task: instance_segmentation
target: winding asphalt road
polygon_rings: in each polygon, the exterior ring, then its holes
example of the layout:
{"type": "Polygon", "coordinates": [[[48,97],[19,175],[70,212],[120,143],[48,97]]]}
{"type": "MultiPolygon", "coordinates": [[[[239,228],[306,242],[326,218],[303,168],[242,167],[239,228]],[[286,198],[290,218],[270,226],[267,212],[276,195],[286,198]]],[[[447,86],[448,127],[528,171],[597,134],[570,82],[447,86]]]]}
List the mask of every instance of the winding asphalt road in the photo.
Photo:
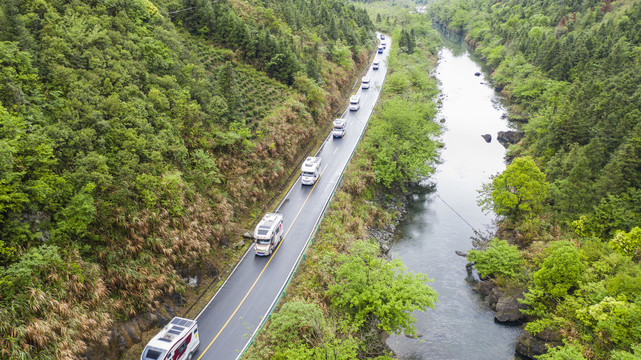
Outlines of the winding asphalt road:
{"type": "Polygon", "coordinates": [[[267,257],[254,256],[253,246],[249,249],[225,282],[207,305],[196,318],[198,324],[201,344],[195,359],[233,360],[240,357],[264,319],[272,309],[288,281],[314,230],[318,223],[363,132],[379,96],[387,70],[387,60],[391,43],[390,39],[386,36],[387,47],[382,54],[376,54],[374,60],[381,62],[378,70],[371,69],[371,63],[366,75],[370,77],[370,89],[358,89],[357,93],[361,98],[361,108],[357,111],[346,111],[342,116],[346,121],[346,137],[333,139],[330,134],[316,155],[322,157],[322,175],[314,186],[302,186],[299,178],[276,210],[284,216],[285,236],[273,254],[267,257]]]}

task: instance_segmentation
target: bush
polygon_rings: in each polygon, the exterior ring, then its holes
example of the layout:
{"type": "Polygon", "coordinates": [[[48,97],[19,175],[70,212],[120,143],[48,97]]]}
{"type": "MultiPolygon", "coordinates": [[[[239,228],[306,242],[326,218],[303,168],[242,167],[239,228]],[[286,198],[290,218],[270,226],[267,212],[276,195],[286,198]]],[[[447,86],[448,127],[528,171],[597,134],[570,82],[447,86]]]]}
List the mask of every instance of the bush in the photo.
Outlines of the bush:
{"type": "Polygon", "coordinates": [[[507,241],[494,238],[489,243],[487,247],[484,251],[480,250],[471,250],[467,258],[469,262],[474,262],[477,271],[481,277],[489,277],[504,276],[512,278],[516,277],[521,273],[523,262],[520,252],[516,246],[510,245],[507,241]]]}

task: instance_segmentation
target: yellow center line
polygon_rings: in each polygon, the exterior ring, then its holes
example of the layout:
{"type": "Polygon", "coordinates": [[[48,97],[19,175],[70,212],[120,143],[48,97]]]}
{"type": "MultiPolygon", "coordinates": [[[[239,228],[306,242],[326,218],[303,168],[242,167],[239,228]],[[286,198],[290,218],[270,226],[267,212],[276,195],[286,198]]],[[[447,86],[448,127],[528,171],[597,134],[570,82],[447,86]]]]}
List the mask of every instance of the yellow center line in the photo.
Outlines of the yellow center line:
{"type": "MultiPolygon", "coordinates": [[[[279,243],[275,251],[271,254],[270,258],[248,291],[234,311],[230,316],[226,322],[214,338],[205,349],[201,355],[199,356],[197,360],[200,360],[213,344],[217,339],[235,315],[244,302],[247,298],[263,274],[287,236],[307,202],[314,190],[319,181],[320,175],[298,212],[287,231],[279,243]]],[[[321,177],[325,171],[328,166],[327,164],[321,173],[321,177]]]]}

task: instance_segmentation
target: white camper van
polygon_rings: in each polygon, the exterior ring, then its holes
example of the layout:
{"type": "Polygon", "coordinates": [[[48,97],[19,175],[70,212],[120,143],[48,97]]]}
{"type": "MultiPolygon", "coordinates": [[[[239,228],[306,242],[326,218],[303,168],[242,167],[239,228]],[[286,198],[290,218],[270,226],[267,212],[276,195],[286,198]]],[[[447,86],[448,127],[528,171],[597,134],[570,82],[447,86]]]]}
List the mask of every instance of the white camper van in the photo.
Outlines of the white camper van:
{"type": "Polygon", "coordinates": [[[179,317],[174,317],[161,331],[152,338],[144,349],[140,360],[192,360],[198,348],[200,343],[198,334],[197,321],[179,317]]]}
{"type": "Polygon", "coordinates": [[[333,122],[332,136],[335,138],[339,137],[342,138],[346,133],[345,126],[346,122],[342,119],[335,119],[333,122]]]}
{"type": "Polygon", "coordinates": [[[360,96],[358,95],[352,95],[350,99],[349,110],[352,111],[357,111],[360,107],[360,96]]]}
{"type": "Polygon", "coordinates": [[[364,89],[368,89],[370,86],[370,78],[366,76],[362,78],[362,83],[361,88],[364,89]]]}
{"type": "Polygon", "coordinates": [[[372,69],[374,70],[378,70],[379,68],[379,61],[374,61],[372,65],[372,69]]]}
{"type": "Polygon", "coordinates": [[[267,213],[255,228],[254,235],[254,248],[256,256],[266,256],[271,255],[283,238],[283,215],[276,213],[267,213]]]}
{"type": "Polygon", "coordinates": [[[321,174],[321,165],[322,161],[320,157],[307,157],[302,166],[301,183],[303,185],[314,185],[319,178],[321,174]]]}

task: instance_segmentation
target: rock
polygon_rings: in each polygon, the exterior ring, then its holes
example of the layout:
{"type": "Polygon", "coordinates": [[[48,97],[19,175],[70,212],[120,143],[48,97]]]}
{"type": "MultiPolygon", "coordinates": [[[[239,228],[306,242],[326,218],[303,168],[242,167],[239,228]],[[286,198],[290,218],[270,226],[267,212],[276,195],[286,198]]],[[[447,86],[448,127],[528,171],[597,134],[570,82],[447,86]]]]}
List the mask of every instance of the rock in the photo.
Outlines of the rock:
{"type": "Polygon", "coordinates": [[[519,142],[523,137],[525,133],[522,131],[515,131],[509,130],[511,131],[499,131],[497,135],[497,140],[503,144],[515,144],[519,142]]]}
{"type": "Polygon", "coordinates": [[[247,231],[241,235],[243,236],[241,237],[249,239],[253,239],[253,234],[249,231],[247,231]]]}
{"type": "Polygon", "coordinates": [[[502,86],[497,86],[493,89],[497,92],[501,92],[502,91],[504,87],[502,86]]]}
{"type": "Polygon", "coordinates": [[[245,244],[244,240],[240,240],[234,244],[234,249],[238,249],[242,248],[245,244]]]}
{"type": "Polygon", "coordinates": [[[179,306],[182,306],[186,304],[187,302],[186,298],[180,294],[176,292],[173,292],[169,297],[173,302],[175,304],[179,306]]]}
{"type": "Polygon", "coordinates": [[[197,286],[199,281],[197,276],[193,277],[189,277],[188,280],[188,285],[191,287],[195,287],[197,286]]]}
{"type": "Polygon", "coordinates": [[[388,254],[390,250],[390,247],[388,245],[384,244],[383,244],[381,245],[380,246],[381,250],[384,254],[388,254]]]}
{"type": "Polygon", "coordinates": [[[478,77],[479,76],[481,76],[481,72],[475,72],[475,74],[474,75],[478,77]]]}
{"type": "Polygon", "coordinates": [[[535,357],[546,353],[548,347],[555,347],[563,345],[560,335],[557,331],[547,328],[535,336],[527,332],[523,332],[517,341],[516,347],[516,351],[520,354],[529,358],[534,359],[535,357]]]}
{"type": "Polygon", "coordinates": [[[503,292],[498,288],[494,281],[490,280],[481,280],[476,283],[474,290],[476,291],[483,297],[486,304],[494,309],[499,299],[503,296],[503,292]]]}
{"type": "Polygon", "coordinates": [[[454,252],[459,256],[463,257],[467,257],[467,253],[457,250],[454,252]]]}
{"type": "Polygon", "coordinates": [[[483,134],[485,135],[481,135],[487,143],[490,143],[492,139],[492,136],[489,134],[483,134]]]}
{"type": "Polygon", "coordinates": [[[519,293],[515,295],[504,295],[499,298],[496,304],[496,308],[495,319],[500,322],[511,322],[523,320],[525,316],[520,310],[526,308],[526,306],[518,302],[518,299],[524,298],[523,293],[519,293]]]}
{"type": "Polygon", "coordinates": [[[492,290],[493,286],[493,284],[489,281],[479,281],[476,285],[474,289],[476,291],[482,296],[484,297],[490,294],[492,290]]]}
{"type": "Polygon", "coordinates": [[[440,123],[445,123],[446,121],[446,119],[445,118],[441,118],[440,121],[440,123]]]}
{"type": "Polygon", "coordinates": [[[420,333],[418,333],[415,335],[405,334],[406,337],[414,339],[422,338],[424,335],[420,333]]]}
{"type": "Polygon", "coordinates": [[[229,245],[229,240],[226,236],[219,239],[219,245],[224,248],[227,248],[229,245]]]}
{"type": "Polygon", "coordinates": [[[538,339],[531,335],[527,332],[523,332],[521,336],[518,338],[516,346],[516,351],[520,354],[529,358],[533,359],[537,356],[547,353],[546,342],[538,339]]]}
{"type": "Polygon", "coordinates": [[[466,265],[466,269],[471,270],[471,269],[474,265],[474,263],[472,262],[468,262],[466,265]]]}
{"type": "Polygon", "coordinates": [[[497,305],[499,299],[503,296],[503,292],[497,287],[494,287],[491,292],[485,299],[485,302],[494,310],[496,310],[496,303],[497,305]]]}

